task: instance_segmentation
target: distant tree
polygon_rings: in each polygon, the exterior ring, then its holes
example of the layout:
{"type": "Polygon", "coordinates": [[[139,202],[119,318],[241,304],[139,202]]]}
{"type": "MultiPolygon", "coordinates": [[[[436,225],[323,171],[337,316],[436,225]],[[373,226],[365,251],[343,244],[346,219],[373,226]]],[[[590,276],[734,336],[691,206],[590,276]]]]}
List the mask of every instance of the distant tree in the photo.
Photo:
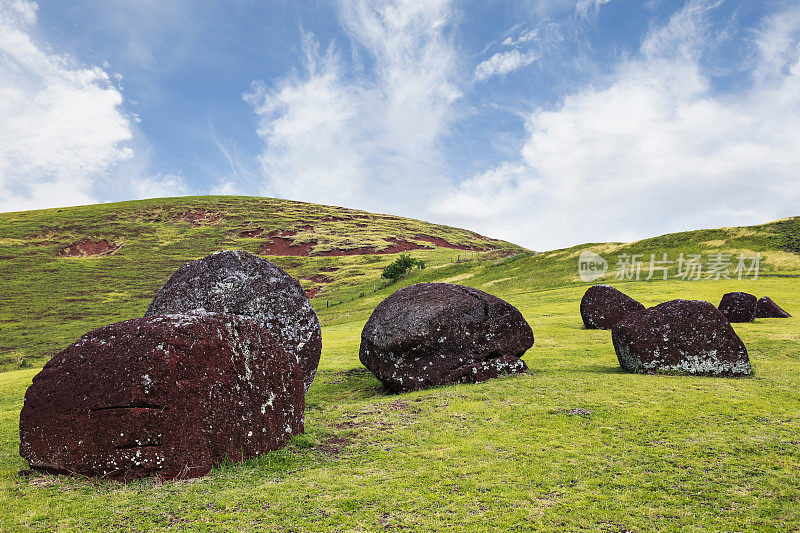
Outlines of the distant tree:
{"type": "Polygon", "coordinates": [[[382,277],[391,280],[396,280],[403,276],[415,266],[421,268],[425,268],[425,262],[421,260],[412,258],[410,255],[405,254],[401,254],[396,260],[385,268],[382,273],[382,277]]]}

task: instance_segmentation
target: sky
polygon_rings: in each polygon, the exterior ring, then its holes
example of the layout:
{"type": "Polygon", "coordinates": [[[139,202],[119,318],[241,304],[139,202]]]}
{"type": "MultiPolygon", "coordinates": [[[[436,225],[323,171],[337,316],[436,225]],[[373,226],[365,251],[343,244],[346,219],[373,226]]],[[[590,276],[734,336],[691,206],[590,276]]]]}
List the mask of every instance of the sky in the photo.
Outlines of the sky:
{"type": "Polygon", "coordinates": [[[687,229],[754,224],[800,214],[800,2],[793,0],[231,0],[215,2],[204,0],[0,0],[0,212],[166,196],[222,194],[269,196],[394,214],[462,227],[542,251],[587,242],[626,241],[687,229]]]}

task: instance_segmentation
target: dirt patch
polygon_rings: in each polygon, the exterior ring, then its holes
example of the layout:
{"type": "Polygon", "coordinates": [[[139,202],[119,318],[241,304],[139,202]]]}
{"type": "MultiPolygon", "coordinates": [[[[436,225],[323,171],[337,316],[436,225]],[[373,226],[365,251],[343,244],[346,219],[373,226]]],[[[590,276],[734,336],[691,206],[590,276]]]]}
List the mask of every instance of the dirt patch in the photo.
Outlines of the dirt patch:
{"type": "Polygon", "coordinates": [[[390,254],[419,249],[430,249],[430,247],[424,246],[404,240],[399,240],[396,239],[388,241],[393,243],[386,248],[379,250],[370,246],[345,249],[336,248],[315,254],[317,256],[345,256],[375,254],[374,255],[390,254]]]}
{"type": "Polygon", "coordinates": [[[263,229],[259,228],[251,229],[240,231],[239,236],[243,238],[252,238],[261,236],[263,233],[263,229]]]}
{"type": "Polygon", "coordinates": [[[287,256],[308,256],[310,251],[317,242],[313,241],[294,245],[292,238],[273,236],[270,240],[263,243],[259,251],[260,255],[287,256]]]}
{"type": "Polygon", "coordinates": [[[317,283],[330,283],[334,280],[333,279],[321,274],[318,274],[313,276],[307,277],[301,277],[301,279],[303,279],[311,281],[317,283]]]}
{"type": "Polygon", "coordinates": [[[320,287],[316,287],[314,288],[306,289],[305,291],[307,298],[311,299],[313,298],[320,292],[321,288],[320,287]]]}
{"type": "Polygon", "coordinates": [[[332,436],[327,438],[324,442],[314,447],[315,450],[322,455],[328,457],[335,457],[339,456],[344,448],[350,443],[350,439],[336,436],[332,436]]]}
{"type": "Polygon", "coordinates": [[[96,242],[89,239],[84,239],[74,243],[60,251],[58,255],[62,257],[79,257],[100,256],[111,255],[120,249],[123,244],[111,243],[105,239],[101,239],[96,242]]]}
{"type": "Polygon", "coordinates": [[[206,209],[192,209],[173,215],[168,219],[172,221],[186,222],[196,227],[218,223],[222,221],[222,217],[219,213],[207,211],[206,209]]]}
{"type": "Polygon", "coordinates": [[[425,235],[417,235],[413,239],[431,243],[439,247],[469,251],[482,251],[483,248],[475,246],[470,246],[453,244],[440,237],[436,237],[425,235]]]}
{"type": "MultiPolygon", "coordinates": [[[[317,245],[317,241],[311,241],[306,243],[294,244],[291,238],[299,232],[295,230],[276,230],[266,235],[271,239],[263,244],[260,251],[261,255],[292,256],[335,257],[363,255],[379,255],[392,254],[422,249],[431,250],[434,246],[428,246],[395,237],[390,237],[386,239],[388,246],[382,249],[372,246],[365,246],[350,248],[333,248],[328,250],[312,253],[313,247],[317,245]]],[[[413,238],[441,247],[467,251],[482,251],[482,248],[474,246],[463,246],[450,243],[441,238],[422,235],[413,238]]],[[[310,226],[301,226],[298,230],[313,228],[310,226]]]]}

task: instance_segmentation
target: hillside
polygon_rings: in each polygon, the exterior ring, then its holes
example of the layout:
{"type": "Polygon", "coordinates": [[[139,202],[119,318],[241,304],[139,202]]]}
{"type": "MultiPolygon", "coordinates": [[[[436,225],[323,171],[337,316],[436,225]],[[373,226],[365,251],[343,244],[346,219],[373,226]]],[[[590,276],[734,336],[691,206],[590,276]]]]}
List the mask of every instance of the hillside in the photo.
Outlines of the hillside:
{"type": "Polygon", "coordinates": [[[380,272],[399,252],[412,251],[433,265],[464,259],[465,255],[503,256],[524,251],[516,245],[492,239],[465,230],[409,219],[335,207],[272,199],[240,197],[188,197],[137,201],[68,208],[0,214],[0,291],[4,296],[0,316],[0,369],[18,368],[20,364],[38,364],[89,329],[108,323],[141,315],[160,285],[183,263],[222,249],[241,249],[268,257],[299,279],[310,296],[318,297],[317,307],[353,298],[381,283],[380,272]]]}
{"type": "Polygon", "coordinates": [[[513,244],[484,237],[470,231],[400,217],[292,201],[247,197],[187,197],[148,200],[0,214],[0,290],[5,298],[0,313],[0,369],[6,370],[40,363],[86,331],[104,324],[141,315],[160,285],[183,263],[222,249],[242,249],[270,258],[302,282],[325,325],[362,317],[387,295],[411,280],[452,281],[494,292],[527,291],[577,284],[577,256],[588,248],[612,258],[618,254],[687,253],[760,253],[764,256],[762,275],[800,271],[796,253],[800,248],[800,217],[758,226],[692,231],[658,237],[634,243],[589,244],[537,255],[513,244]],[[402,251],[427,261],[428,268],[397,284],[387,287],[379,272],[402,251]]]}
{"type": "Polygon", "coordinates": [[[0,378],[0,531],[488,531],[792,531],[800,529],[800,452],[798,447],[800,391],[800,217],[755,226],[682,232],[629,243],[596,243],[536,254],[507,243],[488,240],[464,230],[358,212],[342,221],[344,210],[272,200],[237,198],[182,198],[0,215],[0,334],[6,371],[0,378]],[[19,455],[18,421],[24,392],[47,357],[92,327],[142,314],[161,283],[181,263],[219,249],[236,247],[258,252],[272,233],[307,247],[311,255],[267,256],[301,279],[308,290],[321,289],[312,301],[323,323],[323,351],[317,376],[306,398],[306,432],[285,449],[242,463],[221,466],[204,478],[183,482],[139,481],[125,485],[103,480],[23,474],[28,465],[19,455]],[[357,359],[362,327],[376,305],[399,287],[423,281],[448,281],[476,287],[505,299],[519,309],[534,331],[535,345],[524,356],[531,373],[469,385],[452,385],[399,395],[388,394],[357,359]],[[770,296],[794,316],[789,319],[761,319],[733,326],[747,347],[755,376],[739,379],[621,373],[608,331],[584,329],[577,307],[588,284],[578,277],[578,257],[587,249],[603,256],[610,265],[605,280],[649,306],[677,297],[718,302],[724,292],[739,290],[770,296]],[[674,264],[666,281],[657,276],[646,282],[650,257],[701,255],[705,265],[721,252],[732,260],[727,277],[677,278],[674,264]],[[394,284],[381,283],[379,270],[395,258],[398,240],[424,247],[407,252],[429,262],[394,284]],[[115,247],[104,255],[68,257],[60,253],[82,239],[115,247]],[[643,259],[640,279],[615,279],[618,259],[638,255],[643,259]],[[758,276],[733,274],[737,256],[761,258],[758,276]],[[321,255],[325,251],[370,248],[364,255],[321,255]],[[205,209],[205,224],[181,215],[205,209]],[[247,214],[246,206],[271,206],[259,214],[247,214]],[[447,247],[419,239],[421,235],[446,241],[447,247]]]}

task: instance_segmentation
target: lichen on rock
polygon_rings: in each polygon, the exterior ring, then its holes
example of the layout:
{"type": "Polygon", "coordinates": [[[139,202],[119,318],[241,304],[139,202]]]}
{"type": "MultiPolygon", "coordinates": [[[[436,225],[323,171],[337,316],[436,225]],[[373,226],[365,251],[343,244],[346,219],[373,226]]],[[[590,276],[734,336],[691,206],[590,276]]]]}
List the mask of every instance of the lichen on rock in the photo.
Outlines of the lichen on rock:
{"type": "Polygon", "coordinates": [[[530,327],[516,308],[502,300],[477,289],[446,283],[422,283],[399,290],[378,305],[363,329],[359,355],[361,362],[392,392],[404,392],[453,382],[477,382],[496,377],[502,374],[524,372],[527,368],[521,357],[533,345],[534,337],[530,327]]]}
{"type": "Polygon", "coordinates": [[[201,476],[224,460],[243,460],[284,446],[292,435],[304,432],[304,390],[301,372],[293,359],[263,326],[245,317],[215,314],[195,314],[146,317],[117,323],[94,330],[52,358],[35,378],[27,391],[20,417],[20,453],[35,470],[51,473],[73,473],[127,480],[148,476],[171,478],[201,476]]]}
{"type": "Polygon", "coordinates": [[[748,376],[752,371],[746,348],[724,315],[710,302],[677,299],[633,313],[617,323],[612,330],[612,341],[621,367],[627,371],[645,373],[674,373],[715,376],[748,376]]]}
{"type": "Polygon", "coordinates": [[[145,316],[201,311],[246,316],[265,326],[287,351],[296,357],[303,373],[306,391],[311,387],[318,366],[322,345],[321,330],[319,320],[300,283],[272,262],[245,251],[222,251],[185,264],[167,280],[151,302],[145,316]]]}

